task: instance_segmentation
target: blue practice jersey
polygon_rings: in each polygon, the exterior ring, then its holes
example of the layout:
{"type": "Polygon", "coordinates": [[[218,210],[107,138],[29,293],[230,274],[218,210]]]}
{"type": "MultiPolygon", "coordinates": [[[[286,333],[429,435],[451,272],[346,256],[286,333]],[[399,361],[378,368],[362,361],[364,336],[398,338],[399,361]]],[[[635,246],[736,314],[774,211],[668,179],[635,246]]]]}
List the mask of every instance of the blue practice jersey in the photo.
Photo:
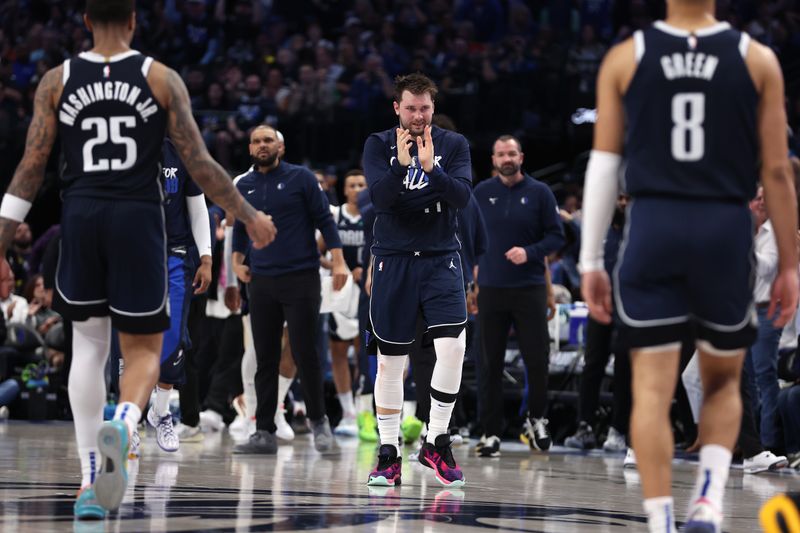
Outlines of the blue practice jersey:
{"type": "Polygon", "coordinates": [[[62,174],[64,197],[75,196],[160,202],[162,198],[158,178],[161,149],[166,127],[166,113],[154,97],[146,80],[153,59],[132,50],[109,58],[90,52],[85,52],[63,63],[63,92],[57,108],[58,126],[65,162],[62,174]]]}
{"type": "Polygon", "coordinates": [[[194,242],[185,198],[199,195],[203,193],[190,177],[180,158],[174,145],[169,139],[164,139],[162,155],[162,170],[161,181],[165,199],[164,204],[168,248],[173,248],[179,246],[192,246],[194,242]]]}
{"type": "Polygon", "coordinates": [[[635,33],[634,40],[638,65],[624,99],[627,123],[625,188],[631,196],[652,195],[738,201],[749,201],[756,193],[758,151],[757,124],[758,95],[744,60],[749,44],[749,37],[723,23],[692,33],[672,27],[663,22],[656,22],[652,27],[635,33]]]}

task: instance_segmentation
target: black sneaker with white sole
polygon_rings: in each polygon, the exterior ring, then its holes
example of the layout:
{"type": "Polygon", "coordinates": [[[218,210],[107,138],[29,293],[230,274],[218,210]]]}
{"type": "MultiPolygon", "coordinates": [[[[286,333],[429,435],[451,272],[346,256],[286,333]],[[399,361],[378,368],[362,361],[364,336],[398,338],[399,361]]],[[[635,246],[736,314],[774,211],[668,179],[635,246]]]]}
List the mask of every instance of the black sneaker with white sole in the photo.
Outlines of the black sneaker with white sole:
{"type": "Polygon", "coordinates": [[[500,456],[500,438],[493,435],[486,438],[485,442],[478,453],[479,456],[488,458],[500,456]]]}
{"type": "Polygon", "coordinates": [[[532,449],[542,451],[548,451],[552,445],[551,437],[547,428],[548,420],[545,418],[526,418],[522,433],[519,438],[532,449]]]}

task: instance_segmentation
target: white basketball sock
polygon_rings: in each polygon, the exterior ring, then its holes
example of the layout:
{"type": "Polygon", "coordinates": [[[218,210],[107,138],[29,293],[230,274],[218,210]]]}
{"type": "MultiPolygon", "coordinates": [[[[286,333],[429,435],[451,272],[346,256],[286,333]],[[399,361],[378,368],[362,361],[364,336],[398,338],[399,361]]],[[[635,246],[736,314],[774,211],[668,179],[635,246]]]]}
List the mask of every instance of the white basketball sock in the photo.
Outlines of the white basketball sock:
{"type": "Polygon", "coordinates": [[[363,394],[356,397],[357,407],[357,413],[366,412],[373,412],[373,394],[363,394]]]}
{"type": "Polygon", "coordinates": [[[94,318],[85,321],[73,323],[73,359],[69,375],[68,392],[73,416],[82,474],[82,487],[92,483],[98,467],[99,456],[97,448],[97,435],[103,424],[103,412],[106,398],[105,367],[109,352],[111,323],[108,317],[94,318]]]}
{"type": "Polygon", "coordinates": [[[445,337],[434,339],[434,346],[437,358],[431,381],[431,408],[428,427],[427,442],[434,444],[437,436],[448,433],[448,427],[455,403],[455,398],[460,388],[464,356],[466,344],[466,332],[462,331],[457,338],[445,337]]]}
{"type": "Polygon", "coordinates": [[[343,413],[343,418],[347,417],[351,418],[355,417],[356,413],[354,401],[352,392],[344,392],[346,393],[337,394],[343,413]]]}
{"type": "Polygon", "coordinates": [[[295,378],[289,378],[279,375],[278,384],[278,407],[282,410],[285,400],[286,396],[295,378]]]}
{"type": "Polygon", "coordinates": [[[379,437],[381,445],[392,445],[398,448],[400,433],[400,413],[390,414],[379,414],[377,416],[379,437]]]}
{"type": "Polygon", "coordinates": [[[162,388],[156,384],[155,394],[154,411],[159,418],[169,414],[169,400],[172,388],[166,389],[162,388]]]}
{"type": "Polygon", "coordinates": [[[724,491],[727,482],[732,456],[731,451],[722,446],[714,444],[703,445],[700,451],[696,481],[691,502],[693,503],[702,498],[708,500],[717,511],[721,512],[723,503],[724,491]]]}
{"type": "Polygon", "coordinates": [[[118,404],[115,411],[114,420],[120,420],[124,421],[128,428],[129,435],[132,435],[136,430],[138,423],[141,418],[141,410],[137,404],[130,402],[123,402],[118,404]]]}
{"type": "Polygon", "coordinates": [[[648,527],[649,533],[675,533],[676,531],[674,516],[674,502],[670,495],[665,497],[660,497],[645,499],[643,503],[644,510],[648,518],[648,527]]]}

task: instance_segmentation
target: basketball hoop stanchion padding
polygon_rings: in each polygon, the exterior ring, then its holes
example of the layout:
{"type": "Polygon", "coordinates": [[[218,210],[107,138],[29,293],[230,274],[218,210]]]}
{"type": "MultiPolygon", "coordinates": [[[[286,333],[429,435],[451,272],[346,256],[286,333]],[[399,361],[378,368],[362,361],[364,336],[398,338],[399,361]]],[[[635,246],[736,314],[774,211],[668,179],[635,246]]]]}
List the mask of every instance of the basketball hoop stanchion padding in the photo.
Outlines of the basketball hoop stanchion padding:
{"type": "Polygon", "coordinates": [[[762,530],[766,533],[800,533],[800,512],[799,508],[800,500],[800,493],[781,493],[768,500],[762,507],[759,513],[759,520],[762,530]]]}

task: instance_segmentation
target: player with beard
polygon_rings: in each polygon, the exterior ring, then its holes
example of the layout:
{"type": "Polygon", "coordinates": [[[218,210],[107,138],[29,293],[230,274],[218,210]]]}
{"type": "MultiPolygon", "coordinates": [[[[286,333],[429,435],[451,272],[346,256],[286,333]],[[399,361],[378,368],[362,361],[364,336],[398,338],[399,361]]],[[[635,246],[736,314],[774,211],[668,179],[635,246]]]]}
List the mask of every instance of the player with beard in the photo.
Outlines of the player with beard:
{"type": "Polygon", "coordinates": [[[554,195],[546,185],[523,173],[521,168],[524,157],[519,141],[511,135],[503,135],[494,142],[492,161],[499,174],[481,183],[475,188],[474,195],[486,223],[489,244],[487,252],[480,257],[476,282],[480,289],[478,293],[479,323],[481,333],[484,381],[481,418],[486,438],[479,450],[480,456],[491,457],[499,455],[500,438],[503,431],[502,375],[509,329],[514,324],[519,347],[526,367],[528,390],[528,410],[522,436],[534,450],[548,451],[551,445],[545,414],[546,409],[549,350],[547,289],[545,276],[547,256],[556,251],[564,244],[564,234],[554,195]]]}
{"type": "Polygon", "coordinates": [[[469,147],[463,135],[431,126],[437,88],[430,79],[418,73],[396,78],[394,110],[399,119],[399,127],[370,135],[364,145],[363,164],[375,213],[371,289],[370,316],[378,347],[378,368],[374,392],[381,443],[377,466],[370,474],[367,484],[389,486],[400,484],[401,464],[397,446],[400,430],[400,414],[403,403],[403,372],[415,335],[416,321],[420,310],[425,321],[427,337],[432,339],[437,359],[431,380],[431,405],[429,430],[418,461],[433,470],[438,482],[456,488],[465,484],[464,476],[453,458],[448,426],[460,386],[466,339],[465,328],[467,314],[456,221],[457,211],[465,207],[470,199],[472,177],[469,147]]]}
{"type": "Polygon", "coordinates": [[[233,269],[240,281],[248,283],[250,313],[257,364],[255,380],[257,404],[256,413],[256,432],[251,435],[248,442],[235,448],[235,453],[272,454],[277,452],[276,428],[274,417],[278,395],[278,381],[283,323],[287,322],[292,353],[302,376],[302,383],[316,449],[321,452],[329,450],[335,442],[324,410],[322,373],[315,341],[315,335],[321,300],[319,269],[320,261],[315,235],[315,228],[320,230],[333,256],[333,283],[335,291],[341,289],[350,273],[346,265],[336,224],[331,214],[328,201],[311,170],[283,162],[279,157],[281,146],[275,130],[268,126],[259,126],[251,132],[249,149],[255,168],[237,180],[236,187],[256,209],[270,212],[282,236],[272,243],[270,251],[250,249],[249,265],[245,265],[245,255],[251,245],[244,226],[237,219],[233,233],[233,269]]]}

